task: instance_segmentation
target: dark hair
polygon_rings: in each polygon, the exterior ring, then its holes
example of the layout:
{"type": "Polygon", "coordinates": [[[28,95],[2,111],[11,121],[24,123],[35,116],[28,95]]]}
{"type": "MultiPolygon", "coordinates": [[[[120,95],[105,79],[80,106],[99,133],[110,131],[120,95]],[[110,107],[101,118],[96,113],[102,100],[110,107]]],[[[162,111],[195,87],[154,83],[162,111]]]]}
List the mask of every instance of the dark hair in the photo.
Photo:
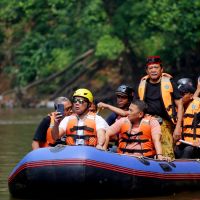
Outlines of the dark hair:
{"type": "Polygon", "coordinates": [[[143,100],[135,99],[130,103],[136,105],[138,107],[139,111],[146,113],[147,111],[148,106],[147,105],[143,100]]]}
{"type": "Polygon", "coordinates": [[[192,86],[188,84],[183,84],[185,85],[181,84],[179,86],[178,84],[178,89],[181,94],[184,94],[189,93],[194,94],[195,92],[195,88],[192,86]]]}

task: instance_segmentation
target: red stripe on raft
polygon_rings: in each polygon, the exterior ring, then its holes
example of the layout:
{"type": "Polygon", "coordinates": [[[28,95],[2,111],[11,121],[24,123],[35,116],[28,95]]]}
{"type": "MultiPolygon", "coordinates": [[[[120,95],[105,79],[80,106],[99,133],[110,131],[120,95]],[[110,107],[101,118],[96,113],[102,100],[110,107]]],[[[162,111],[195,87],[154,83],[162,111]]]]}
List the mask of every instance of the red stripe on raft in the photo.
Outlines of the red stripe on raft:
{"type": "Polygon", "coordinates": [[[164,174],[156,172],[145,171],[132,169],[114,165],[106,163],[99,162],[92,160],[80,160],[76,159],[74,160],[64,160],[40,161],[25,163],[15,171],[15,173],[10,176],[8,180],[10,182],[13,180],[15,176],[23,170],[28,168],[32,168],[48,166],[75,165],[83,165],[95,167],[99,168],[113,171],[131,175],[134,176],[142,176],[151,178],[155,178],[169,180],[186,180],[200,179],[200,174],[175,174],[169,173],[169,172],[164,174]]]}

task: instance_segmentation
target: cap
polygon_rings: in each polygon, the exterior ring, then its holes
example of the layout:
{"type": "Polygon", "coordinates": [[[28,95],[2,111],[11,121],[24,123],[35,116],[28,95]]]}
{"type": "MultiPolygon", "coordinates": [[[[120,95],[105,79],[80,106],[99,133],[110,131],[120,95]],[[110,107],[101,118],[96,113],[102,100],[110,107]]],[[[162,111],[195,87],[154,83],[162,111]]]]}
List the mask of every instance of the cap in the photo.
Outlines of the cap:
{"type": "Polygon", "coordinates": [[[147,56],[146,65],[147,66],[151,64],[161,64],[162,62],[160,58],[160,56],[149,56],[148,58],[147,56]]]}
{"type": "Polygon", "coordinates": [[[120,85],[115,92],[116,94],[124,96],[128,96],[127,97],[132,99],[134,95],[134,91],[133,88],[127,85],[123,85],[125,84],[121,85],[120,85]]]}
{"type": "Polygon", "coordinates": [[[188,84],[182,84],[178,85],[178,89],[181,93],[185,94],[183,93],[193,93],[191,94],[195,93],[195,89],[192,85],[187,83],[188,84]]]}

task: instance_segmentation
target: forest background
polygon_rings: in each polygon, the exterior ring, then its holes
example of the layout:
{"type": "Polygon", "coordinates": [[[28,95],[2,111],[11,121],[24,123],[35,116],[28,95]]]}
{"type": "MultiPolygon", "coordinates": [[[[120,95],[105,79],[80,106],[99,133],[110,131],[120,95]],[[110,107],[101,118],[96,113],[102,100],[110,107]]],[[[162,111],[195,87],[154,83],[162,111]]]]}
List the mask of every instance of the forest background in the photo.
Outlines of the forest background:
{"type": "Polygon", "coordinates": [[[1,82],[0,87],[0,99],[1,103],[13,100],[16,105],[26,107],[34,106],[43,100],[52,100],[56,97],[61,95],[70,96],[76,88],[85,87],[91,90],[95,95],[96,99],[111,102],[114,98],[114,93],[117,87],[121,84],[128,84],[135,88],[139,82],[140,78],[145,74],[145,61],[147,56],[152,55],[160,55],[164,66],[165,71],[173,75],[175,79],[183,77],[191,77],[195,82],[200,72],[200,0],[181,0],[179,1],[169,0],[59,0],[0,0],[0,78],[1,82]]]}

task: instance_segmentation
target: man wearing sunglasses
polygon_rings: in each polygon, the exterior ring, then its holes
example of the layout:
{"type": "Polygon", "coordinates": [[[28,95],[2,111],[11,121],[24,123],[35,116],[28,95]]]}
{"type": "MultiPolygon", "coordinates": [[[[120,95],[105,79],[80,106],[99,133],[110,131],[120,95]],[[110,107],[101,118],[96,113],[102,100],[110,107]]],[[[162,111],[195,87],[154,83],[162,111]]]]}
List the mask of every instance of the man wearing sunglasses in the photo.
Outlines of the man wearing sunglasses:
{"type": "Polygon", "coordinates": [[[72,104],[70,100],[68,98],[64,97],[59,97],[55,99],[54,104],[55,111],[49,114],[47,115],[49,116],[44,117],[38,126],[35,132],[35,134],[32,143],[32,148],[33,150],[36,149],[43,147],[52,146],[56,145],[58,142],[62,142],[59,140],[60,141],[53,140],[52,136],[51,135],[51,130],[54,125],[54,118],[56,117],[61,119],[65,116],[68,116],[72,114],[72,104]],[[64,116],[61,116],[60,113],[57,112],[58,105],[59,105],[62,104],[64,108],[64,116]]]}
{"type": "Polygon", "coordinates": [[[89,108],[93,102],[94,99],[92,94],[88,89],[82,88],[77,90],[76,90],[73,95],[73,110],[74,114],[70,116],[66,117],[59,123],[60,119],[55,118],[55,124],[53,129],[52,130],[52,135],[55,140],[62,137],[62,136],[66,134],[66,144],[69,145],[80,145],[93,146],[99,149],[103,149],[103,147],[105,140],[105,132],[108,126],[104,119],[93,112],[90,112],[89,108]]]}

